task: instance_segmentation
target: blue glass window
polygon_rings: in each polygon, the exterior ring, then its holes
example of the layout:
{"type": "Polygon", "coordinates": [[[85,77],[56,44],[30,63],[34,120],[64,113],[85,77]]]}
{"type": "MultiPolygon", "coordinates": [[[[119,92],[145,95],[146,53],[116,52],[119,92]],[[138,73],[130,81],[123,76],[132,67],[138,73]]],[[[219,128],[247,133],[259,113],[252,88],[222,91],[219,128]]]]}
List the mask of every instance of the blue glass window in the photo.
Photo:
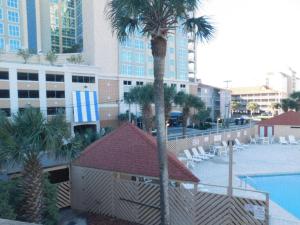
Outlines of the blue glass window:
{"type": "Polygon", "coordinates": [[[0,8],[0,19],[3,19],[3,10],[4,9],[0,8]]]}
{"type": "Polygon", "coordinates": [[[4,49],[5,47],[5,42],[3,38],[0,38],[0,49],[4,49]]]}
{"type": "Polygon", "coordinates": [[[11,51],[16,51],[20,49],[21,45],[20,44],[20,40],[12,39],[10,39],[9,42],[9,46],[11,51]]]}
{"type": "Polygon", "coordinates": [[[0,34],[4,34],[4,24],[2,23],[0,23],[0,34]]]}
{"type": "Polygon", "coordinates": [[[20,36],[20,32],[19,27],[18,25],[9,25],[8,30],[9,36],[18,37],[20,36]]]}
{"type": "Polygon", "coordinates": [[[13,8],[18,8],[18,0],[7,0],[7,6],[13,8]]]}
{"type": "Polygon", "coordinates": [[[13,22],[18,23],[19,21],[19,13],[14,11],[8,11],[8,20],[9,22],[13,22]]]}

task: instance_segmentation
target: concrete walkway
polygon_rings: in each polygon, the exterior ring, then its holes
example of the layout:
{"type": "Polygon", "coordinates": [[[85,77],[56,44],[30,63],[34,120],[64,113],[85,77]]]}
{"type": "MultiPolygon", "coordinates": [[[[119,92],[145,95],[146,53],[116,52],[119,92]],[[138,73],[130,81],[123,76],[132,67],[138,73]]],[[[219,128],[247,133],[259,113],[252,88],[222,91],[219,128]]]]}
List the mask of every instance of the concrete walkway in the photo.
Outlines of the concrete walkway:
{"type": "MultiPolygon", "coordinates": [[[[234,162],[233,171],[234,175],[233,184],[235,188],[245,188],[245,184],[237,177],[240,175],[251,175],[285,173],[300,173],[300,145],[285,145],[273,144],[271,145],[251,145],[246,150],[237,152],[234,153],[234,162]]],[[[200,179],[202,183],[226,186],[228,185],[228,157],[222,156],[224,157],[217,157],[213,160],[202,162],[191,169],[200,179]]],[[[271,225],[281,225],[290,224],[288,225],[300,224],[300,220],[296,218],[285,210],[270,200],[271,225]]],[[[247,185],[247,189],[253,189],[253,188],[247,185]]]]}

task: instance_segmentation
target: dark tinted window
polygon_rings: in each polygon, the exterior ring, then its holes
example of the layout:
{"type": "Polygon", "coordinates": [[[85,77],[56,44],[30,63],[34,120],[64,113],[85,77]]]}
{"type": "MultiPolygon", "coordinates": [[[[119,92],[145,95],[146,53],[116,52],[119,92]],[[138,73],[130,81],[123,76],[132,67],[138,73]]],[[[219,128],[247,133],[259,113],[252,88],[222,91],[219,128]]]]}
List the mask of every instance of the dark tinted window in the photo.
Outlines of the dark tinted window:
{"type": "Polygon", "coordinates": [[[72,76],[72,82],[77,83],[95,83],[95,77],[87,76],[72,76]]]}
{"type": "Polygon", "coordinates": [[[47,110],[47,115],[56,115],[60,113],[63,113],[64,115],[65,111],[65,107],[48,107],[47,110]]]}
{"type": "Polygon", "coordinates": [[[37,90],[19,90],[18,93],[18,97],[21,98],[39,98],[39,91],[37,90]]]}
{"type": "Polygon", "coordinates": [[[9,79],[9,75],[8,71],[0,71],[0,80],[8,80],[9,79]]]}
{"type": "Polygon", "coordinates": [[[0,108],[0,112],[1,111],[8,117],[12,116],[11,115],[11,111],[10,108],[0,108]]]}
{"type": "Polygon", "coordinates": [[[0,90],[0,98],[9,98],[10,96],[9,90],[2,90],[4,89],[0,90]]]}
{"type": "Polygon", "coordinates": [[[47,98],[65,98],[65,92],[63,91],[47,91],[47,98]]]}
{"type": "Polygon", "coordinates": [[[53,82],[64,82],[64,75],[54,74],[46,74],[46,81],[53,82]]]}
{"type": "Polygon", "coordinates": [[[38,74],[36,73],[32,73],[18,72],[17,76],[18,78],[18,80],[25,80],[34,81],[38,81],[38,74]]]}

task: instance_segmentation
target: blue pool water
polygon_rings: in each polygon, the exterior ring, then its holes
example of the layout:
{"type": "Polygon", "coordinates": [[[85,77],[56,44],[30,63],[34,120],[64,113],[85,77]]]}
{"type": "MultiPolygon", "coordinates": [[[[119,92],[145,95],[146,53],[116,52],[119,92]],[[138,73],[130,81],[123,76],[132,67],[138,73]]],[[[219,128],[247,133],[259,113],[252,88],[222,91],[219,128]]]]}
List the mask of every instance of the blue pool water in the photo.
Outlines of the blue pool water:
{"type": "Polygon", "coordinates": [[[296,217],[300,219],[300,174],[285,174],[283,175],[269,175],[244,177],[239,177],[246,181],[250,185],[257,190],[270,193],[270,199],[292,214],[296,217]]]}

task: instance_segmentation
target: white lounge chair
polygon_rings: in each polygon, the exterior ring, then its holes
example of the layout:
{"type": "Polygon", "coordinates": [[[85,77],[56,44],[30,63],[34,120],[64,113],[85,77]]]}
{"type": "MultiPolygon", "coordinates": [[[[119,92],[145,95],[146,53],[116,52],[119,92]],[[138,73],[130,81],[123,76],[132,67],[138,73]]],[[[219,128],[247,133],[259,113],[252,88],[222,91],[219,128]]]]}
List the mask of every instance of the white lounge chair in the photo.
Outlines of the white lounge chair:
{"type": "Polygon", "coordinates": [[[215,154],[207,153],[205,152],[202,146],[198,146],[197,148],[201,155],[204,155],[210,158],[216,157],[215,156],[215,154]]]}
{"type": "Polygon", "coordinates": [[[280,138],[279,136],[279,143],[283,145],[285,145],[289,143],[287,142],[285,137],[281,136],[280,138]]]}
{"type": "Polygon", "coordinates": [[[290,144],[296,144],[296,145],[300,143],[295,139],[295,136],[291,135],[289,135],[288,138],[290,144]]]}
{"type": "Polygon", "coordinates": [[[188,161],[197,162],[197,163],[203,161],[202,159],[198,158],[192,156],[189,150],[185,149],[187,150],[184,150],[184,153],[186,157],[188,160],[188,161]]]}
{"type": "Polygon", "coordinates": [[[199,154],[199,153],[195,147],[191,149],[193,154],[193,157],[202,159],[203,160],[207,160],[210,158],[208,156],[201,154],[199,154]]]}
{"type": "Polygon", "coordinates": [[[241,146],[242,147],[247,148],[250,146],[246,144],[242,144],[236,137],[235,139],[235,143],[237,147],[241,146]]]}

